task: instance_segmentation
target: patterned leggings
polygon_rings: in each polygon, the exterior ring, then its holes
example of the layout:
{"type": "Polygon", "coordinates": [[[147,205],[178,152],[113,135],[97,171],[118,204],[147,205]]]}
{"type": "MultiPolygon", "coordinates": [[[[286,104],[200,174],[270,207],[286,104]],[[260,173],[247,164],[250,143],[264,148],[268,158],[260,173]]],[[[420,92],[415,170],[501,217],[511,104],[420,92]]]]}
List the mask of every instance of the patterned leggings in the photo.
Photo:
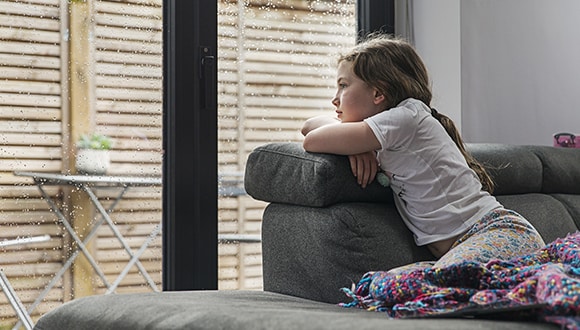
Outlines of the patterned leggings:
{"type": "Polygon", "coordinates": [[[534,227],[522,216],[515,211],[498,208],[488,213],[452,245],[451,249],[436,262],[420,262],[392,269],[389,273],[400,273],[428,267],[435,267],[442,268],[452,264],[464,261],[472,261],[486,263],[493,259],[507,260],[531,253],[545,246],[544,241],[534,227]]]}

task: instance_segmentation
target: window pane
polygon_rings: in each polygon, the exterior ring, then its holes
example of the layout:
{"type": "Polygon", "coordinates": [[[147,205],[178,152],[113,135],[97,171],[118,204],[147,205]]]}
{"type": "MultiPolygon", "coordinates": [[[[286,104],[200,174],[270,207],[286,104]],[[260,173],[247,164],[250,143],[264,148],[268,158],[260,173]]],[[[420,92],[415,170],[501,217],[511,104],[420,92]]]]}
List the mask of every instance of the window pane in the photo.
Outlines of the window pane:
{"type": "MultiPolygon", "coordinates": [[[[119,293],[150,291],[161,288],[161,236],[155,235],[147,240],[161,222],[162,116],[162,0],[103,0],[81,1],[41,0],[0,1],[0,159],[0,193],[4,204],[0,213],[0,266],[26,307],[33,306],[33,319],[69,300],[86,295],[106,293],[109,286],[114,285],[130,259],[128,250],[133,254],[147,241],[139,263],[130,267],[114,291],[119,293]],[[82,176],[108,182],[106,189],[91,187],[101,207],[113,210],[109,215],[120,239],[106,222],[91,233],[92,227],[103,219],[81,186],[64,183],[36,186],[32,176],[22,172],[40,172],[42,177],[48,174],[80,174],[75,158],[79,139],[85,133],[106,135],[113,141],[109,151],[110,165],[105,173],[82,176]],[[97,271],[81,253],[72,265],[63,269],[68,258],[75,253],[77,245],[71,232],[67,231],[61,215],[81,239],[92,237],[86,248],[94,260],[97,271]],[[132,184],[144,178],[148,181],[137,187],[131,187],[117,200],[127,183],[132,184]],[[17,244],[5,244],[18,239],[32,237],[42,240],[17,244]],[[44,289],[62,268],[62,274],[51,289],[43,293],[44,289]],[[123,176],[116,181],[124,184],[110,183],[106,176],[123,176]]],[[[0,328],[12,326],[16,321],[15,314],[5,295],[0,294],[0,328]]]]}
{"type": "MultiPolygon", "coordinates": [[[[248,153],[256,147],[269,142],[298,141],[302,139],[299,131],[302,123],[307,118],[332,111],[331,99],[334,93],[336,57],[341,51],[354,45],[356,36],[355,1],[309,1],[301,0],[289,1],[230,1],[224,0],[219,2],[218,31],[218,55],[219,172],[223,178],[222,188],[236,178],[241,179],[248,153]]],[[[222,240],[219,249],[219,289],[258,289],[262,288],[261,267],[261,243],[222,240]]],[[[229,238],[238,235],[251,241],[260,236],[261,218],[265,203],[254,200],[247,196],[223,197],[219,199],[219,235],[229,238]]]]}

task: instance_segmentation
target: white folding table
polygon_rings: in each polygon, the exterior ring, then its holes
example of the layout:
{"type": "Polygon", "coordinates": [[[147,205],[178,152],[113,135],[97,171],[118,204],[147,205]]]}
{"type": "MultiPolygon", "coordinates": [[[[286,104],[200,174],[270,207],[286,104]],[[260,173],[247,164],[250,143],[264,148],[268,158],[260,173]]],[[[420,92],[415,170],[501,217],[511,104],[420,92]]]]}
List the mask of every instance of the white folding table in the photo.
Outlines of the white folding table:
{"type": "Polygon", "coordinates": [[[149,245],[161,231],[161,219],[139,249],[133,251],[111,218],[110,213],[123,197],[127,190],[132,187],[155,186],[162,186],[162,177],[120,176],[96,175],[74,175],[38,172],[13,172],[16,176],[31,177],[45,200],[58,219],[76,243],[77,247],[34,302],[27,310],[31,313],[71,266],[79,253],[83,253],[88,261],[107,288],[107,293],[113,293],[134,264],[149,285],[155,291],[160,291],[155,283],[139,260],[139,258],[149,245]],[[85,192],[101,217],[93,223],[90,231],[82,241],[68,219],[52,197],[48,195],[43,187],[48,185],[67,186],[75,187],[85,192]],[[106,222],[131,259],[113,283],[109,283],[93,257],[85,246],[96,234],[99,227],[106,222]],[[102,204],[97,197],[94,190],[101,188],[118,188],[120,191],[107,210],[102,204]]]}

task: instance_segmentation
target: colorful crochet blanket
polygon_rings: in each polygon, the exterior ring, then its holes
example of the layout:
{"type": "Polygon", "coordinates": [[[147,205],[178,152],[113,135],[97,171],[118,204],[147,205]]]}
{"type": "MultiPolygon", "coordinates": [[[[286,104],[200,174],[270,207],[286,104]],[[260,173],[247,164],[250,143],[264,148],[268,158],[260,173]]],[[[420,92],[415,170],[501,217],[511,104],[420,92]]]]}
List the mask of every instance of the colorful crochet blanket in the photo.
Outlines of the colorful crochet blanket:
{"type": "Polygon", "coordinates": [[[530,315],[541,321],[556,323],[567,329],[580,329],[580,231],[563,238],[557,239],[535,253],[506,261],[494,260],[484,264],[473,262],[463,262],[443,268],[425,268],[395,275],[389,274],[385,271],[368,272],[353,289],[344,288],[343,291],[352,298],[352,302],[340,304],[345,307],[356,307],[377,311],[386,312],[391,318],[458,316],[463,311],[501,311],[512,310],[510,318],[530,320],[530,315]],[[535,309],[533,313],[524,313],[527,307],[535,309]]]}

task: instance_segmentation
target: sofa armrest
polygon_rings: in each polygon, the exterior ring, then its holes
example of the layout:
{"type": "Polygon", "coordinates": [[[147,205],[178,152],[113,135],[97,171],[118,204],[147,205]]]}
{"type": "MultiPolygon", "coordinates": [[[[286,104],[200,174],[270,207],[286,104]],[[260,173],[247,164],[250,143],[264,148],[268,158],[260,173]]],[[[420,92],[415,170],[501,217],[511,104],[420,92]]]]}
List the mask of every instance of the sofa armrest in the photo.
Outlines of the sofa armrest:
{"type": "Polygon", "coordinates": [[[351,171],[347,157],[330,154],[310,153],[305,151],[300,143],[271,143],[257,148],[250,154],[246,166],[244,183],[246,192],[255,199],[270,202],[282,203],[306,206],[322,207],[342,202],[392,202],[392,193],[390,189],[382,186],[375,181],[364,189],[359,186],[351,171]]]}

